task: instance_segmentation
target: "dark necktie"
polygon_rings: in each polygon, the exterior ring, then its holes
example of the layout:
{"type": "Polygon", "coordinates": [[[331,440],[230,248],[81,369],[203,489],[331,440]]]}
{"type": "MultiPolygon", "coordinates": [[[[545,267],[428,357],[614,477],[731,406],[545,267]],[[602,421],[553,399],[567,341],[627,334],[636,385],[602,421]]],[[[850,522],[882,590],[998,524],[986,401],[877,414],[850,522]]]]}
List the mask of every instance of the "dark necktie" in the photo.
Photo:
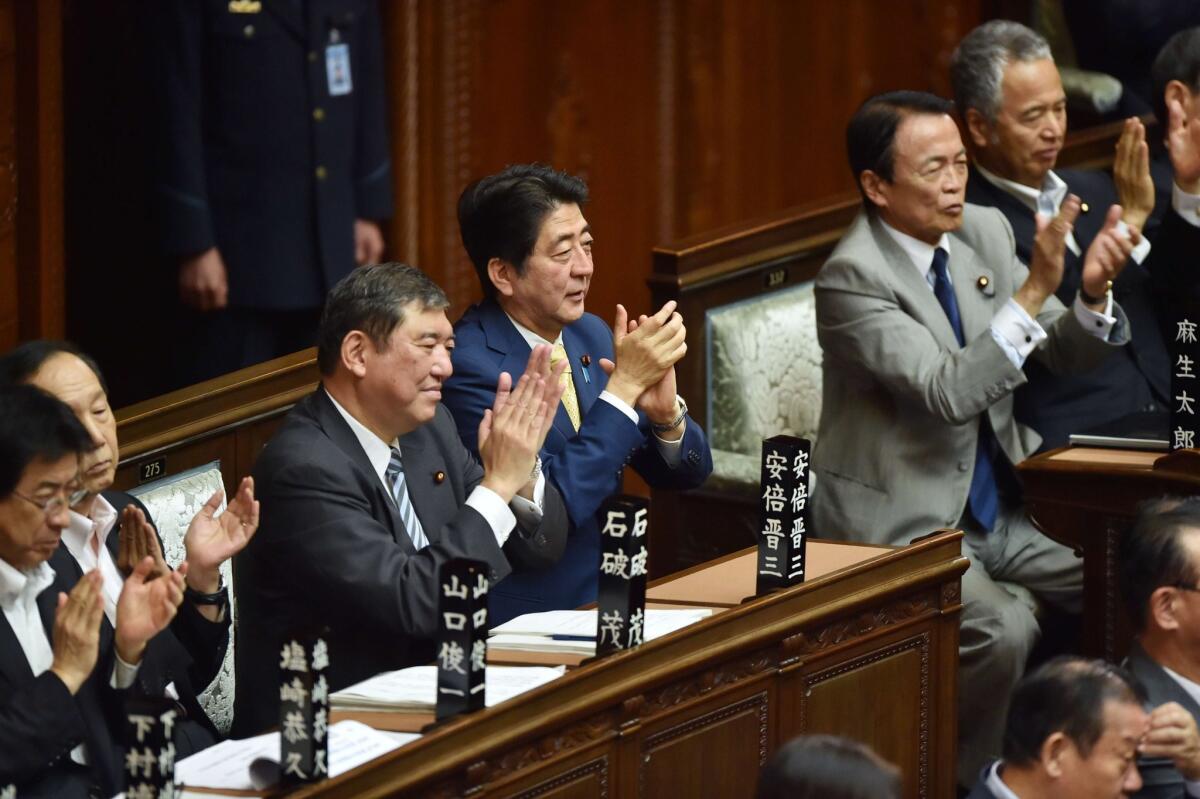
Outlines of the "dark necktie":
{"type": "MultiPolygon", "coordinates": [[[[975,463],[969,491],[968,506],[976,521],[989,532],[993,529],[997,514],[999,501],[993,462],[994,440],[985,414],[980,421],[975,463]]],[[[950,283],[947,268],[948,253],[945,249],[938,247],[935,252],[931,268],[935,274],[934,293],[950,323],[960,347],[966,344],[958,306],[953,287],[950,283]]]]}

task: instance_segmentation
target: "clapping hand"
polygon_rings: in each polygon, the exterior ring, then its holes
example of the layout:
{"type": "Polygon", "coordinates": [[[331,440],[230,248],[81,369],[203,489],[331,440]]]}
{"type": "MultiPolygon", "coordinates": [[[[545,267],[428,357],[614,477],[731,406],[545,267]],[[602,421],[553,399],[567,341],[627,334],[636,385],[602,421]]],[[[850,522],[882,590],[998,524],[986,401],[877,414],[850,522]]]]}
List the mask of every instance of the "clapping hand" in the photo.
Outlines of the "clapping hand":
{"type": "Polygon", "coordinates": [[[165,562],[157,534],[143,512],[135,506],[131,504],[124,508],[121,514],[117,567],[123,575],[128,576],[137,564],[147,557],[151,557],[154,563],[151,573],[151,579],[167,573],[170,569],[165,562]]]}
{"type": "Polygon", "coordinates": [[[147,555],[134,569],[123,585],[116,609],[115,645],[118,656],[126,663],[135,665],[139,663],[149,640],[166,628],[174,617],[182,601],[187,563],[181,564],[180,568],[158,579],[153,578],[154,560],[147,555]]]}
{"type": "MultiPolygon", "coordinates": [[[[518,381],[515,388],[511,388],[511,377],[506,373],[501,374],[497,387],[497,396],[493,408],[485,410],[478,432],[479,450],[485,473],[481,484],[495,492],[507,502],[529,483],[531,473],[563,390],[555,378],[552,387],[538,366],[531,374],[529,367],[518,381]],[[549,399],[554,399],[553,409],[549,403],[549,399]]],[[[549,355],[544,345],[531,353],[531,363],[549,355]],[[539,355],[537,350],[546,350],[539,355]]]]}
{"type": "Polygon", "coordinates": [[[669,421],[675,414],[675,393],[673,385],[667,386],[662,382],[674,383],[673,367],[686,353],[686,331],[680,314],[676,312],[677,302],[669,300],[654,316],[643,316],[636,322],[630,321],[626,309],[621,305],[617,306],[613,329],[615,363],[608,359],[600,359],[600,365],[610,376],[606,389],[632,406],[638,405],[656,422],[669,421]],[[654,390],[643,401],[643,396],[650,388],[654,390]]]}
{"type": "Polygon", "coordinates": [[[1118,224],[1121,220],[1122,208],[1114,204],[1108,211],[1104,225],[1089,247],[1085,255],[1081,276],[1081,287],[1084,292],[1095,298],[1103,298],[1107,292],[1109,282],[1117,277],[1125,266],[1135,245],[1141,240],[1140,231],[1132,225],[1128,226],[1128,235],[1123,234],[1118,228],[1118,224]]]}
{"type": "Polygon", "coordinates": [[[191,565],[187,583],[200,593],[214,593],[219,589],[220,579],[218,570],[222,563],[242,550],[256,532],[259,522],[260,504],[254,497],[253,477],[246,476],[242,481],[234,498],[220,516],[215,516],[225,492],[219,490],[215,492],[195,516],[189,526],[184,539],[187,562],[191,565]]]}
{"type": "Polygon", "coordinates": [[[1150,173],[1148,145],[1145,140],[1145,128],[1137,117],[1127,119],[1117,146],[1113,166],[1113,175],[1120,203],[1124,210],[1122,217],[1127,224],[1140,230],[1144,229],[1147,220],[1153,211],[1155,203],[1155,187],[1150,173]]]}
{"type": "Polygon", "coordinates": [[[51,669],[63,682],[72,695],[76,693],[95,667],[98,657],[99,632],[104,610],[103,598],[101,592],[102,580],[99,571],[94,570],[82,576],[69,594],[59,592],[52,636],[53,660],[51,669]]]}
{"type": "Polygon", "coordinates": [[[1167,134],[1165,140],[1172,165],[1176,184],[1185,192],[1193,194],[1200,194],[1200,144],[1197,140],[1200,136],[1196,121],[1191,119],[1178,96],[1171,96],[1168,92],[1167,107],[1169,117],[1167,134]]]}
{"type": "Polygon", "coordinates": [[[1062,202],[1058,214],[1051,219],[1039,214],[1035,216],[1037,231],[1035,235],[1028,276],[1013,298],[1030,316],[1036,318],[1047,298],[1056,292],[1063,278],[1065,242],[1080,212],[1081,202],[1078,196],[1071,194],[1062,202]]]}
{"type": "Polygon", "coordinates": [[[1139,747],[1139,753],[1147,757],[1163,757],[1171,760],[1184,778],[1190,781],[1200,780],[1200,735],[1193,715],[1177,703],[1169,702],[1156,708],[1150,715],[1148,729],[1139,747]]]}

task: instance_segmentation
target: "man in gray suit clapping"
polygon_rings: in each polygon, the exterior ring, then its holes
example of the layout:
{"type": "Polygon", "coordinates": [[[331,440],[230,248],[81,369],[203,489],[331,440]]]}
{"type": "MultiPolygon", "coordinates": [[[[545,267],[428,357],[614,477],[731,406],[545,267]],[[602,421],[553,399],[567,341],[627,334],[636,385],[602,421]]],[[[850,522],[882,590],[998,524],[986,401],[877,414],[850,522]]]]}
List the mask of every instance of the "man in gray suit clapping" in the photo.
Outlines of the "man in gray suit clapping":
{"type": "Polygon", "coordinates": [[[922,92],[896,92],[871,98],[856,113],[846,129],[849,159],[865,205],[816,280],[818,335],[824,352],[822,413],[814,458],[820,486],[813,496],[818,535],[899,546],[944,526],[965,530],[964,550],[972,565],[962,580],[959,782],[972,785],[983,764],[999,755],[1006,702],[1040,630],[1031,608],[994,581],[1021,583],[1040,599],[1070,611],[1079,610],[1082,571],[1072,552],[1041,535],[1026,516],[1011,467],[1037,448],[1037,434],[1013,422],[1011,393],[1024,382],[1023,361],[1032,356],[1056,372],[1089,369],[1130,338],[1130,325],[1109,291],[1139,233],[1122,236],[1117,230],[1120,209],[1115,205],[1086,255],[1081,290],[1069,311],[1054,295],[1062,277],[1065,238],[1079,212],[1079,198],[1068,198],[1054,219],[1041,219],[1029,269],[1016,258],[1012,230],[999,211],[964,204],[968,161],[949,102],[922,92]]]}

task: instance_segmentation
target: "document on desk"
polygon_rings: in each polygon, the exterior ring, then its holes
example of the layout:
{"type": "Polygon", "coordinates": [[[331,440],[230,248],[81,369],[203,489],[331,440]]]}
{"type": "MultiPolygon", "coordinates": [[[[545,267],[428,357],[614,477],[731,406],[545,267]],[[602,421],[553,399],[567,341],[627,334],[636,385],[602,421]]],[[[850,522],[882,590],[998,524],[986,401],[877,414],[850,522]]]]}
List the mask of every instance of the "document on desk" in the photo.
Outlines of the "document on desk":
{"type": "MultiPolygon", "coordinates": [[[[246,739],[224,741],[176,763],[176,781],[186,786],[219,790],[263,790],[271,786],[257,781],[251,777],[251,765],[260,760],[278,761],[280,754],[280,740],[278,731],[246,739]]],[[[335,777],[398,748],[404,744],[421,737],[417,734],[387,734],[356,721],[344,720],[329,727],[329,744],[330,776],[335,777]]]]}
{"type": "MultiPolygon", "coordinates": [[[[593,610],[561,610],[522,615],[492,629],[490,633],[489,645],[496,648],[527,651],[561,652],[594,654],[597,625],[597,612],[593,610]]],[[[709,617],[713,611],[708,608],[682,608],[678,609],[647,609],[643,629],[643,640],[647,641],[664,636],[709,617]]]]}
{"type": "MultiPolygon", "coordinates": [[[[361,710],[403,712],[428,712],[436,707],[437,668],[433,666],[419,666],[380,674],[330,695],[331,707],[336,710],[361,710]]],[[[566,671],[561,667],[488,666],[485,675],[486,706],[490,707],[556,679],[566,671]]]]}

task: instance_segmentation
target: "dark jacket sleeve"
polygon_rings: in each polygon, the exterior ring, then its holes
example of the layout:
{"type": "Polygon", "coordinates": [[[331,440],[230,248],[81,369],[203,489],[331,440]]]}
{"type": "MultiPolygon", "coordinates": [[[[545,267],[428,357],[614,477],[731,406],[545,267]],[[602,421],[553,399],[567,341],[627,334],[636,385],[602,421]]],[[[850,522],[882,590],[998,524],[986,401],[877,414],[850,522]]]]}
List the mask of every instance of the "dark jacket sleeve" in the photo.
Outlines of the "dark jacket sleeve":
{"type": "Polygon", "coordinates": [[[361,27],[361,54],[356,72],[361,94],[356,109],[357,117],[354,166],[355,216],[359,219],[379,220],[391,216],[393,209],[392,185],[388,139],[380,22],[376,2],[369,2],[361,27]]]}
{"type": "Polygon", "coordinates": [[[73,697],[59,677],[47,670],[28,684],[13,692],[0,703],[0,786],[10,783],[21,784],[39,776],[83,741],[86,733],[84,722],[73,697]]]}
{"type": "Polygon", "coordinates": [[[202,131],[204,12],[200,0],[147,3],[150,51],[149,68],[155,112],[149,116],[157,127],[155,137],[155,192],[162,233],[162,248],[167,255],[183,257],[197,254],[215,245],[204,170],[205,160],[202,131]]]}

